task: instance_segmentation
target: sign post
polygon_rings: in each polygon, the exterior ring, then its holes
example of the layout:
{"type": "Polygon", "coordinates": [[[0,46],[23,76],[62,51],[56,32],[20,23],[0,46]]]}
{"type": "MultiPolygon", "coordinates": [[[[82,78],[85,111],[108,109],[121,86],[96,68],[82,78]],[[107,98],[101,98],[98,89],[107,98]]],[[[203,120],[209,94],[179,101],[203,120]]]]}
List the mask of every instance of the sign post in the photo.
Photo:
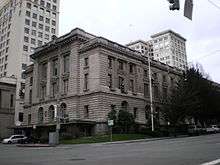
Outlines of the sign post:
{"type": "Polygon", "coordinates": [[[110,128],[110,140],[112,143],[112,127],[114,124],[114,120],[108,120],[108,125],[110,128]]]}

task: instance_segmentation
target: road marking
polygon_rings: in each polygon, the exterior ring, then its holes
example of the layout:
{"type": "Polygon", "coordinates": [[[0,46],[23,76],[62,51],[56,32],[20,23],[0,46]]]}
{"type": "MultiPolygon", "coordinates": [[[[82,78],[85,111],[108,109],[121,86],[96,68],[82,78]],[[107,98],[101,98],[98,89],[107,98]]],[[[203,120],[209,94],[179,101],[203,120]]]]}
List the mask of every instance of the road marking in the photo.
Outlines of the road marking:
{"type": "Polygon", "coordinates": [[[218,165],[216,164],[220,163],[220,159],[219,159],[209,162],[201,164],[202,165],[218,165]]]}

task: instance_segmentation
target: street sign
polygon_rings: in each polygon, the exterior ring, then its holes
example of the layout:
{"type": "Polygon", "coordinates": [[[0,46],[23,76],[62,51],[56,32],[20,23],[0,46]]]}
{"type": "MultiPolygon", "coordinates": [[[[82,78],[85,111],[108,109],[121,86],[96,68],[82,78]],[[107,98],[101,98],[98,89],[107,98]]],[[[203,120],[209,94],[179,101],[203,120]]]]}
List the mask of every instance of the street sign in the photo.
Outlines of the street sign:
{"type": "Polygon", "coordinates": [[[191,20],[192,20],[193,6],[193,0],[185,0],[184,12],[184,16],[191,20]]]}
{"type": "Polygon", "coordinates": [[[113,126],[114,124],[114,120],[108,120],[108,126],[113,126]]]}

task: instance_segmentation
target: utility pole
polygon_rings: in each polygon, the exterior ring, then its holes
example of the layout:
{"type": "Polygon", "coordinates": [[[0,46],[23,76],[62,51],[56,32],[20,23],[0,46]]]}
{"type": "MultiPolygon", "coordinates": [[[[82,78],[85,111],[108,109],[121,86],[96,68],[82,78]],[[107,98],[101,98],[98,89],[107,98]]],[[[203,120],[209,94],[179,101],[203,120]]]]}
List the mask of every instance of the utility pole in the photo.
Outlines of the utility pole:
{"type": "Polygon", "coordinates": [[[150,99],[150,104],[151,118],[151,126],[153,132],[154,130],[154,115],[153,106],[152,91],[152,86],[151,71],[151,63],[150,59],[151,61],[150,56],[148,52],[148,66],[149,72],[148,70],[149,76],[149,85],[150,99]]]}

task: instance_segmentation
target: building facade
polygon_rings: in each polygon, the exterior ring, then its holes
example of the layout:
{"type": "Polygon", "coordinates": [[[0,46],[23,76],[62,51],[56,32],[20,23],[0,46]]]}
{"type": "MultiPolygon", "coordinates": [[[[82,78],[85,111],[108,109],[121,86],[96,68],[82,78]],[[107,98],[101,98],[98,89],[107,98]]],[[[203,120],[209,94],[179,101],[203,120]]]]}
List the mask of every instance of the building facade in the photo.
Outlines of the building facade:
{"type": "Polygon", "coordinates": [[[12,78],[7,78],[7,80],[0,80],[0,139],[5,138],[9,136],[13,133],[13,129],[11,129],[14,123],[15,102],[16,86],[16,79],[12,78]]]}
{"type": "Polygon", "coordinates": [[[184,38],[179,34],[171,30],[168,30],[155,34],[151,36],[152,40],[154,55],[154,59],[161,62],[173,67],[175,67],[182,70],[186,70],[187,68],[187,61],[186,48],[186,44],[185,46],[186,39],[184,38]]]}
{"type": "Polygon", "coordinates": [[[15,120],[16,125],[22,124],[18,119],[19,113],[23,113],[23,102],[24,92],[23,94],[24,86],[24,76],[22,73],[25,69],[27,65],[31,64],[30,56],[34,51],[35,47],[41,46],[48,42],[52,39],[53,35],[58,35],[59,13],[59,0],[1,0],[0,5],[0,77],[4,76],[9,77],[13,75],[17,78],[16,105],[15,120]]]}
{"type": "MultiPolygon", "coordinates": [[[[121,109],[126,110],[134,114],[136,123],[140,125],[145,125],[149,120],[150,109],[149,90],[148,64],[147,57],[138,52],[127,47],[111,41],[102,37],[97,37],[78,28],[76,28],[69,33],[52,41],[38,49],[31,57],[34,62],[25,72],[26,77],[24,121],[22,127],[35,128],[42,131],[36,131],[41,135],[48,127],[50,131],[56,129],[57,114],[62,119],[61,129],[69,133],[73,136],[77,134],[81,134],[85,135],[103,133],[107,130],[107,115],[112,109],[119,110],[121,109]]],[[[162,100],[168,95],[170,90],[181,75],[180,71],[154,60],[150,63],[152,67],[153,93],[154,110],[159,116],[159,110],[162,105],[162,100]]]]}

